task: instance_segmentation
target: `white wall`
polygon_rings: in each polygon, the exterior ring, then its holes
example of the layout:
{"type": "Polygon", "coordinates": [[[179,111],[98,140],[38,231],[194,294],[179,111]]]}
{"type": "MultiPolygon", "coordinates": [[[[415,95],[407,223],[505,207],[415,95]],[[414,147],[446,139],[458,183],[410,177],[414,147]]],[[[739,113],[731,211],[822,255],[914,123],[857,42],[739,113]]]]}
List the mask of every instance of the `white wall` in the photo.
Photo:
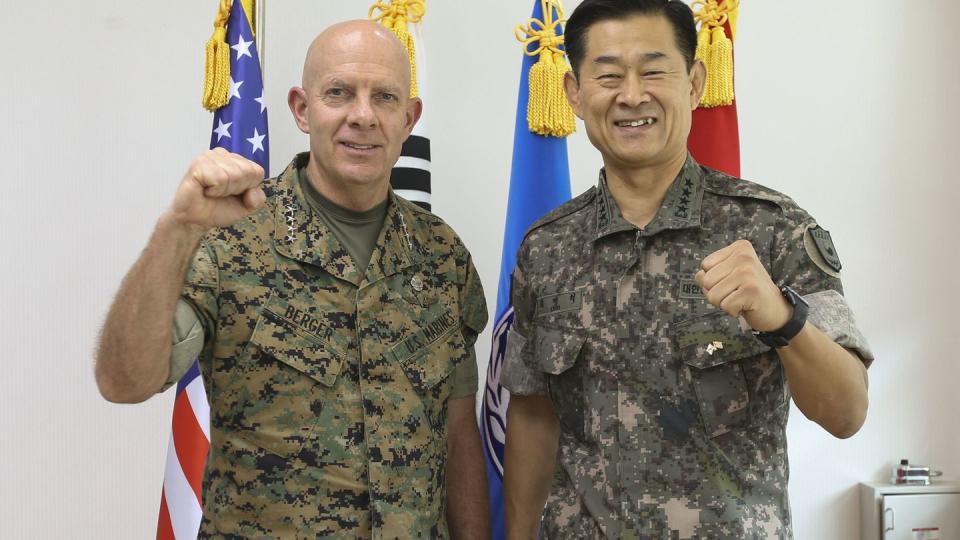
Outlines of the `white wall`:
{"type": "MultiPolygon", "coordinates": [[[[90,351],[114,290],[140,250],[188,162],[209,143],[210,116],[199,108],[203,44],[209,35],[216,2],[146,3],[92,0],[87,2],[27,3],[6,9],[0,44],[0,163],[6,167],[0,196],[2,341],[7,372],[0,383],[0,535],[6,538],[151,538],[154,530],[172,398],[169,393],[140,406],[112,406],[98,396],[92,376],[90,351]]],[[[955,0],[872,3],[811,0],[804,2],[743,2],[738,41],[738,83],[744,176],[790,193],[832,232],[843,260],[847,295],[878,358],[870,372],[872,406],[866,426],[852,440],[836,441],[795,412],[790,425],[791,491],[797,539],[847,540],[858,537],[856,482],[886,478],[889,464],[901,457],[934,465],[960,478],[956,350],[960,347],[956,326],[957,194],[950,157],[960,108],[960,80],[951,31],[960,11],[955,0]]],[[[473,3],[429,1],[426,35],[432,99],[426,104],[433,137],[434,207],[460,232],[474,255],[494,309],[520,59],[512,27],[527,19],[532,2],[501,0],[473,3]]],[[[285,103],[286,88],[297,82],[306,42],[328,22],[365,15],[368,2],[269,2],[266,86],[274,173],[307,144],[290,120],[285,103]]],[[[580,131],[569,139],[575,193],[594,183],[600,159],[580,131]]],[[[488,353],[489,331],[480,339],[480,357],[488,353]]]]}

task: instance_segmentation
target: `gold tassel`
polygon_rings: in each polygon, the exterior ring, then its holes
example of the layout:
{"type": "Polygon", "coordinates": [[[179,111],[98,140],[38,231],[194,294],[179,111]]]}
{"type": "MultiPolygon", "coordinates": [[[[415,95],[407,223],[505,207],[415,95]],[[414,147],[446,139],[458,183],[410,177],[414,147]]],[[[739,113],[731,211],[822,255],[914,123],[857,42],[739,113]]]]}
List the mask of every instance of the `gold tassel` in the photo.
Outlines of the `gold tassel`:
{"type": "Polygon", "coordinates": [[[527,115],[528,127],[531,132],[544,136],[565,137],[574,132],[576,128],[575,118],[564,93],[564,76],[570,69],[563,52],[559,48],[563,43],[563,37],[557,35],[556,29],[563,21],[553,19],[553,9],[557,10],[558,15],[562,17],[560,6],[552,0],[542,0],[543,21],[533,19],[529,20],[526,26],[520,25],[516,28],[515,33],[518,40],[524,43],[525,53],[530,56],[539,55],[539,59],[529,70],[529,96],[527,106],[527,115]],[[529,45],[538,41],[538,46],[534,51],[529,50],[529,45]]]}
{"type": "Polygon", "coordinates": [[[695,57],[701,60],[705,63],[708,61],[709,51],[710,49],[711,33],[709,29],[704,27],[698,31],[698,36],[695,57]]]}
{"type": "Polygon", "coordinates": [[[724,0],[723,5],[719,5],[719,0],[700,0],[692,3],[692,7],[699,7],[694,19],[700,24],[696,53],[696,57],[705,63],[707,74],[704,92],[700,102],[702,107],[717,107],[731,105],[735,99],[734,85],[733,45],[724,28],[730,15],[738,9],[739,0],[724,0]]]}
{"type": "Polygon", "coordinates": [[[229,89],[230,73],[229,56],[230,50],[226,40],[226,26],[231,7],[231,0],[221,0],[218,12],[214,24],[215,29],[211,38],[207,41],[206,46],[204,89],[202,104],[205,109],[212,112],[226,105],[229,100],[229,89]]]}
{"type": "Polygon", "coordinates": [[[726,35],[723,27],[713,28],[709,54],[710,62],[711,83],[707,86],[710,90],[708,107],[729,105],[733,103],[734,98],[733,77],[733,62],[732,43],[726,35]]]}
{"type": "Polygon", "coordinates": [[[425,14],[425,0],[390,0],[389,4],[380,0],[368,10],[368,18],[378,22],[383,26],[393,31],[406,49],[408,56],[411,70],[410,97],[418,97],[419,93],[417,78],[415,42],[408,28],[408,23],[412,24],[419,23],[425,14]],[[373,15],[378,9],[382,13],[378,15],[373,15]]]}

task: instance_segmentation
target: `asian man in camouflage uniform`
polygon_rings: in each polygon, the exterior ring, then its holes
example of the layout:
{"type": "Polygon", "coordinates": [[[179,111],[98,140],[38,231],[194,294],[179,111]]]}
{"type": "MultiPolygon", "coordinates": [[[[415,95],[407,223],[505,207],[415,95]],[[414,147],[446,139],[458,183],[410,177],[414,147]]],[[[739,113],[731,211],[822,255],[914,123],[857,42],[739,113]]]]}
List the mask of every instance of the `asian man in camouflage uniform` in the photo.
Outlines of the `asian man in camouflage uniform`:
{"type": "Polygon", "coordinates": [[[140,402],[176,381],[198,354],[211,409],[211,448],[204,477],[202,537],[252,538],[488,538],[485,478],[474,404],[478,373],[473,346],[488,317],[480,282],[466,247],[445,222],[389,191],[389,173],[421,112],[420,101],[409,97],[410,70],[404,48],[392,33],[367,20],[337,24],[319,35],[308,50],[302,85],[289,91],[289,103],[298,127],[310,136],[310,152],[298,156],[280,176],[261,183],[263,172],[258,165],[219,149],[202,154],[189,168],[168,211],[161,217],[144,252],[123,283],[105,324],[95,370],[102,395],[116,402],[140,402]]]}
{"type": "Polygon", "coordinates": [[[863,425],[867,407],[866,367],[873,357],[842,295],[838,260],[828,233],[785,194],[699,166],[687,153],[686,140],[704,86],[705,66],[694,58],[696,34],[691,11],[683,2],[660,0],[585,0],[571,15],[564,34],[572,68],[565,81],[568,98],[605,162],[598,185],[534,223],[520,247],[511,291],[516,320],[509,336],[501,381],[511,392],[506,435],[505,502],[509,539],[534,538],[539,523],[544,538],[742,539],[792,538],[787,490],[788,472],[785,431],[791,397],[803,413],[837,437],[849,437],[863,425]]]}

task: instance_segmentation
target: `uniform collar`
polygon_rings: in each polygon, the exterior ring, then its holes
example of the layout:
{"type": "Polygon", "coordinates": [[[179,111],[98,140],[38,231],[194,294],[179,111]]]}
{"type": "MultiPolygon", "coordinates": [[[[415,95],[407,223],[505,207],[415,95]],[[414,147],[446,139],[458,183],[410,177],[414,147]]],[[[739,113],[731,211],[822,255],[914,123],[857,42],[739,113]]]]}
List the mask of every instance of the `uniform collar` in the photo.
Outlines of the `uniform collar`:
{"type": "Polygon", "coordinates": [[[391,188],[388,193],[389,203],[385,220],[367,270],[367,282],[373,282],[399,272],[408,267],[418,264],[424,257],[424,243],[417,233],[417,223],[410,204],[400,199],[391,188]]]}
{"type": "Polygon", "coordinates": [[[286,257],[322,268],[334,276],[359,286],[365,281],[372,282],[395,273],[418,262],[422,257],[421,243],[416,240],[412,226],[414,222],[410,209],[390,190],[387,213],[365,276],[362,269],[357,269],[349,253],[311,208],[300,184],[300,169],[306,166],[309,159],[309,152],[297,155],[277,180],[274,241],[278,253],[286,257]]]}
{"type": "MultiPolygon", "coordinates": [[[[681,170],[668,190],[659,210],[651,222],[641,231],[644,236],[652,236],[664,230],[700,227],[700,212],[703,195],[703,172],[699,164],[689,154],[681,170]]],[[[600,175],[597,196],[595,200],[597,222],[596,240],[622,231],[637,230],[636,226],[625,219],[607,184],[605,172],[602,168],[600,175]]]]}

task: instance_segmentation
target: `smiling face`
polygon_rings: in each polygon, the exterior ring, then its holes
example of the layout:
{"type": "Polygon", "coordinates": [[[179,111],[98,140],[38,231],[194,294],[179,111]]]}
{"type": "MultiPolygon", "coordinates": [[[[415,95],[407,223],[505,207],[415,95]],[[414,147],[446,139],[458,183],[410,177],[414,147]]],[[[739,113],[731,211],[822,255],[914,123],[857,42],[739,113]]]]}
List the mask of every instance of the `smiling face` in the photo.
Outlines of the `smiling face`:
{"type": "Polygon", "coordinates": [[[290,89],[289,103],[299,128],[310,136],[309,176],[320,192],[342,205],[355,206],[344,202],[371,199],[374,205],[385,198],[391,170],[399,157],[402,147],[420,114],[420,101],[409,97],[409,66],[406,54],[399,42],[390,32],[369,21],[354,21],[332,27],[319,36],[312,44],[305,63],[302,88],[290,89]]]}
{"type": "Polygon", "coordinates": [[[699,102],[705,77],[704,65],[698,61],[688,70],[682,54],[677,46],[673,29],[666,17],[641,15],[624,19],[599,21],[591,26],[586,33],[584,57],[578,78],[568,72],[565,81],[567,94],[574,111],[584,122],[589,139],[603,156],[605,167],[615,174],[625,175],[632,170],[663,166],[685,160],[687,139],[691,126],[692,112],[699,102]]]}

